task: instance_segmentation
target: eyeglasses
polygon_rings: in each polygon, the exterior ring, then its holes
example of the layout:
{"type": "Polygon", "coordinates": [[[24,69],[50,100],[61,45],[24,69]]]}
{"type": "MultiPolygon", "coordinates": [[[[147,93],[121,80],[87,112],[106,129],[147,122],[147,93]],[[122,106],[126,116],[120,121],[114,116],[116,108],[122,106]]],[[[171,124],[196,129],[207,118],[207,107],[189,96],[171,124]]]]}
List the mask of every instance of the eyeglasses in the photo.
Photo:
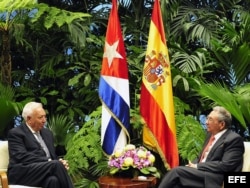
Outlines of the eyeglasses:
{"type": "Polygon", "coordinates": [[[213,118],[209,116],[206,118],[206,121],[213,123],[217,121],[218,123],[223,122],[225,121],[221,120],[216,119],[218,118],[213,118]]]}

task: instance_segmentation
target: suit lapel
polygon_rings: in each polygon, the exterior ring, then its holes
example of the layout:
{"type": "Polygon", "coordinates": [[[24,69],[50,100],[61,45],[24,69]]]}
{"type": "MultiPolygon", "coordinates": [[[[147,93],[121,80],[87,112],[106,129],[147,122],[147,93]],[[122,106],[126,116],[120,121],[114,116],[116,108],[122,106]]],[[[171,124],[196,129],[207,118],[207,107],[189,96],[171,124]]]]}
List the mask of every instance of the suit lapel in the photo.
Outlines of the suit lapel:
{"type": "Polygon", "coordinates": [[[222,147],[224,143],[224,141],[227,136],[230,132],[229,128],[223,135],[222,134],[220,138],[219,138],[211,149],[211,150],[208,155],[208,157],[209,159],[211,154],[212,156],[214,152],[214,150],[215,152],[218,147],[222,147]]]}
{"type": "Polygon", "coordinates": [[[212,149],[212,150],[217,148],[218,147],[222,144],[224,144],[224,141],[227,136],[230,132],[230,130],[228,130],[222,135],[221,136],[218,140],[217,140],[212,149]]]}
{"type": "Polygon", "coordinates": [[[25,123],[22,127],[22,128],[25,133],[26,136],[27,134],[27,138],[28,137],[35,142],[38,146],[39,148],[40,146],[40,144],[35,137],[31,131],[25,123]]]}
{"type": "MultiPolygon", "coordinates": [[[[40,132],[41,135],[47,147],[53,157],[56,158],[54,154],[55,153],[50,151],[54,151],[53,141],[51,137],[45,129],[46,128],[42,128],[40,132]]],[[[34,141],[39,148],[41,147],[40,143],[37,140],[31,131],[27,126],[25,123],[22,127],[23,130],[27,136],[28,137],[33,141],[34,141]]]]}

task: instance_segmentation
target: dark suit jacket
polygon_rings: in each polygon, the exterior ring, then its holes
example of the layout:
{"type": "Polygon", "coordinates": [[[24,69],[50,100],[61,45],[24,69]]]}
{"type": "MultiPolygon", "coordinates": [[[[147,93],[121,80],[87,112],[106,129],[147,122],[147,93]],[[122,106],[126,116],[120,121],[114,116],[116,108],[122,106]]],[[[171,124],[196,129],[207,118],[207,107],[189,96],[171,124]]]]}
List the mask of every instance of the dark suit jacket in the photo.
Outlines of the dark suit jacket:
{"type": "MultiPolygon", "coordinates": [[[[244,145],[243,139],[239,134],[235,133],[230,130],[227,130],[217,141],[211,149],[207,157],[206,162],[197,164],[197,169],[206,172],[205,182],[206,187],[220,187],[222,183],[224,176],[222,175],[226,172],[237,172],[241,171],[243,163],[244,145]]],[[[209,134],[204,144],[204,146],[207,144],[211,135],[209,134]]],[[[200,156],[197,160],[198,162],[201,156],[201,154],[200,156]]]]}
{"type": "MultiPolygon", "coordinates": [[[[48,161],[48,157],[46,157],[46,155],[40,144],[36,139],[33,134],[27,126],[28,125],[22,124],[21,126],[14,128],[9,131],[8,136],[9,151],[10,159],[9,163],[8,170],[9,179],[13,179],[11,178],[17,179],[22,177],[23,176],[22,172],[26,172],[28,169],[30,164],[39,162],[43,162],[48,161]]],[[[47,128],[43,128],[40,132],[40,133],[44,140],[50,152],[51,158],[52,160],[58,158],[55,152],[53,137],[53,136],[52,132],[48,129],[47,128]]]]}

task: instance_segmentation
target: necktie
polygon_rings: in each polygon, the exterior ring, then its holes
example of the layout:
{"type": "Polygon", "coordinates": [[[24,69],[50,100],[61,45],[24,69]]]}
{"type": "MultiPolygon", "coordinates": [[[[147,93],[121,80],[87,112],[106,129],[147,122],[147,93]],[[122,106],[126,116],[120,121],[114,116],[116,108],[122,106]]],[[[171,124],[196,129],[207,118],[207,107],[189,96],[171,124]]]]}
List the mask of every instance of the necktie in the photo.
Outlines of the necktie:
{"type": "Polygon", "coordinates": [[[51,158],[50,157],[50,153],[44,141],[39,132],[35,132],[34,134],[35,134],[38,141],[45,152],[47,157],[51,158]]]}
{"type": "Polygon", "coordinates": [[[203,151],[202,156],[201,154],[200,162],[202,162],[202,161],[207,155],[210,150],[214,140],[215,140],[215,137],[212,135],[210,138],[208,143],[203,151]]]}

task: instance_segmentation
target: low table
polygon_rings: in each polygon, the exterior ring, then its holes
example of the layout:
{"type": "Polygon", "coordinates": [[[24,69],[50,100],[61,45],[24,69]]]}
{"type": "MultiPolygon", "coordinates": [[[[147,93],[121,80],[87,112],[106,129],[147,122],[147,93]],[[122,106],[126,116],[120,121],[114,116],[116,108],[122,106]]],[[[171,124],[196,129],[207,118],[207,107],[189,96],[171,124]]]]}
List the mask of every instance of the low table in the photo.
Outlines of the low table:
{"type": "Polygon", "coordinates": [[[103,176],[99,178],[99,184],[100,188],[153,188],[156,186],[157,180],[155,177],[148,177],[147,180],[138,180],[138,178],[128,178],[109,176],[103,176]]]}

